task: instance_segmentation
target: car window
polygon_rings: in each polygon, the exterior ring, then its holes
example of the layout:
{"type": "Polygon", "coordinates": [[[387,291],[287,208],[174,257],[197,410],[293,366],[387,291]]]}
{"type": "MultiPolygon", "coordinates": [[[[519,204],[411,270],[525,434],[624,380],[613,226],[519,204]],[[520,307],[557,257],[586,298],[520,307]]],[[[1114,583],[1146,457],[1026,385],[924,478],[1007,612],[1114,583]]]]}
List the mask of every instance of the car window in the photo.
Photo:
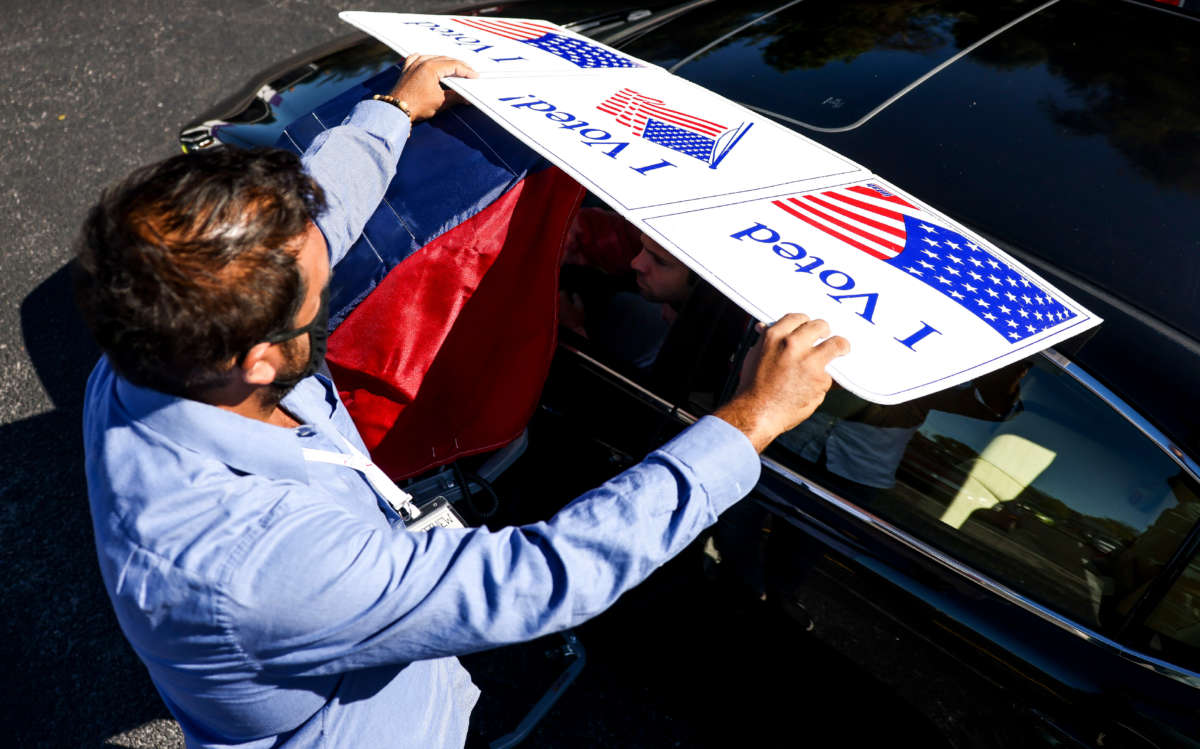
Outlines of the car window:
{"type": "Polygon", "coordinates": [[[673,403],[687,403],[700,412],[712,409],[729,377],[731,356],[749,323],[747,317],[680,261],[609,208],[590,197],[569,230],[560,275],[559,321],[562,338],[673,403]]]}
{"type": "Polygon", "coordinates": [[[833,390],[814,417],[777,440],[769,455],[875,514],[1036,601],[1097,630],[1115,634],[1146,589],[1176,551],[1196,518],[1197,487],[1193,480],[1150,439],[1066,372],[1039,356],[964,385],[894,407],[871,404],[843,390],[833,390]]]}
{"type": "MultiPolygon", "coordinates": [[[[1200,669],[1200,556],[1195,556],[1161,601],[1147,618],[1144,627],[1147,632],[1146,646],[1150,652],[1164,655],[1171,661],[1193,669],[1200,669]]],[[[1193,501],[1163,515],[1163,533],[1173,536],[1185,531],[1200,520],[1200,502],[1193,501]]]]}

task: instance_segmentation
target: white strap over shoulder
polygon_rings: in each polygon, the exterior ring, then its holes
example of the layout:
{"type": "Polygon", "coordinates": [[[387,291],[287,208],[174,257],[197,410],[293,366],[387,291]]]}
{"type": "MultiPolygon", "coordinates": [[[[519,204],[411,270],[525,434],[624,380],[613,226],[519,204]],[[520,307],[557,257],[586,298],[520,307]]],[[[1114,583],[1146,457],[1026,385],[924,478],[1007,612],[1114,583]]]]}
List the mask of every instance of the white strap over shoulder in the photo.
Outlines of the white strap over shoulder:
{"type": "Polygon", "coordinates": [[[414,501],[412,496],[396,485],[384,472],[342,435],[334,431],[349,453],[345,453],[305,448],[301,450],[306,461],[341,465],[361,472],[378,494],[384,498],[392,508],[408,521],[412,520],[420,516],[421,512],[414,501]]]}

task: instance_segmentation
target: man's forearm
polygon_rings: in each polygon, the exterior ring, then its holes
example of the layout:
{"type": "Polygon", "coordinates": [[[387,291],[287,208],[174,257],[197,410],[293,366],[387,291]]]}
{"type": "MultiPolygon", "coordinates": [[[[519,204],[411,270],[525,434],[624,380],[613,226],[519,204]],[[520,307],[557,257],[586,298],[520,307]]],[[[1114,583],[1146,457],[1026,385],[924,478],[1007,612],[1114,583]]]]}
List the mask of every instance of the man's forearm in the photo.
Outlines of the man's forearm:
{"type": "Polygon", "coordinates": [[[326,192],[327,209],[315,220],[328,244],[331,265],[340,261],[361,234],[368,220],[380,204],[396,170],[396,165],[412,128],[408,117],[397,108],[384,102],[366,101],[358,103],[343,123],[318,135],[302,157],[306,170],[326,192]]]}

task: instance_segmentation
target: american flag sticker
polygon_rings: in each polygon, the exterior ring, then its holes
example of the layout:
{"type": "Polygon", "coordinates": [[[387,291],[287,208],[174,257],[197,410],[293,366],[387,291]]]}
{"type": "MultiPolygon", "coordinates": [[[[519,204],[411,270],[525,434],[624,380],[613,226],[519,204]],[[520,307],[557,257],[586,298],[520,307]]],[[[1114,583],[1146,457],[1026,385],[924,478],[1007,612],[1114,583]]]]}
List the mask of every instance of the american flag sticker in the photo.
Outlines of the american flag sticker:
{"type": "Polygon", "coordinates": [[[700,160],[714,170],[751,128],[753,123],[742,123],[734,127],[728,127],[700,116],[687,113],[666,106],[663,100],[647,96],[629,88],[624,88],[597,105],[598,110],[614,117],[619,124],[631,130],[633,135],[700,160]]]}
{"type": "Polygon", "coordinates": [[[551,25],[532,21],[468,17],[452,19],[457,23],[477,31],[481,31],[532,46],[573,64],[580,68],[634,68],[643,66],[632,59],[589,41],[560,33],[560,29],[551,25]]]}
{"type": "Polygon", "coordinates": [[[921,209],[874,182],[771,201],[782,211],[848,246],[884,262],[957,303],[1013,345],[1076,317],[1076,313],[1033,281],[967,237],[929,218],[921,209]]]}

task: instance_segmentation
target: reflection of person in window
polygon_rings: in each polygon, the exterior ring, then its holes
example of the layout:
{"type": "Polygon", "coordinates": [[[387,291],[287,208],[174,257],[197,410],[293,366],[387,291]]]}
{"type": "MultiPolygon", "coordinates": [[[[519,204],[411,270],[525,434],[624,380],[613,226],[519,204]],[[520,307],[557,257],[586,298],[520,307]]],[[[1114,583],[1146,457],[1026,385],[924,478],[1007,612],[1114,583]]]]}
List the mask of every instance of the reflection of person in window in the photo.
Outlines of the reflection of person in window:
{"type": "Polygon", "coordinates": [[[615,213],[586,208],[571,231],[562,276],[560,298],[560,321],[563,326],[588,339],[602,351],[639,370],[649,369],[654,363],[670,328],[698,280],[693,272],[645,234],[638,233],[615,213]]]}
{"type": "Polygon", "coordinates": [[[1022,362],[1002,369],[971,382],[901,404],[885,406],[868,402],[837,386],[829,392],[820,410],[798,427],[780,437],[778,443],[805,459],[852,483],[873,489],[890,489],[895,485],[897,469],[902,461],[908,444],[932,409],[989,421],[1005,420],[1015,414],[1019,401],[1019,383],[1030,368],[1029,364],[1022,362]]]}

